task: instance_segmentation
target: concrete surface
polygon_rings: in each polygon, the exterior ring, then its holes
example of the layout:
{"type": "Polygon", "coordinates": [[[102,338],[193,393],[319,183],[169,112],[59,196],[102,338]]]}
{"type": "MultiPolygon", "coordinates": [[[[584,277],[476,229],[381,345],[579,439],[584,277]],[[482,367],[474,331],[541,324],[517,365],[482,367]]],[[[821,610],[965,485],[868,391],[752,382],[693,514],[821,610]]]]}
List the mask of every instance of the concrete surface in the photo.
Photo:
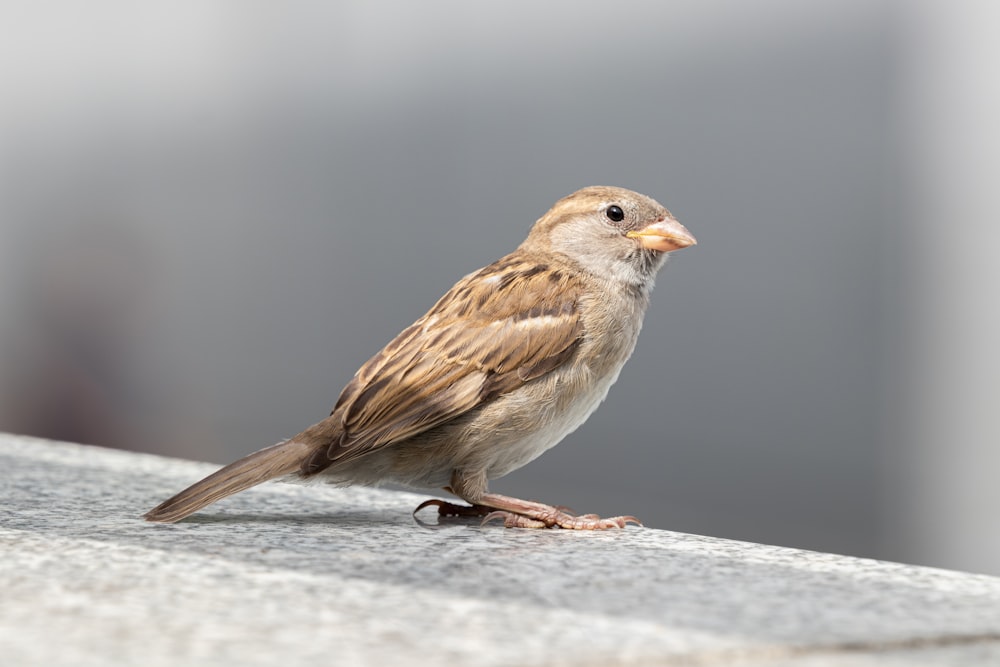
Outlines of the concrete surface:
{"type": "Polygon", "coordinates": [[[429,510],[422,526],[409,513],[424,496],[391,491],[267,484],[213,506],[177,525],[151,525],[138,518],[146,509],[213,469],[211,465],[0,434],[0,661],[5,665],[160,665],[312,663],[338,665],[635,665],[916,666],[1000,664],[1000,578],[895,564],[634,527],[605,533],[515,530],[463,520],[440,520],[429,510]]]}

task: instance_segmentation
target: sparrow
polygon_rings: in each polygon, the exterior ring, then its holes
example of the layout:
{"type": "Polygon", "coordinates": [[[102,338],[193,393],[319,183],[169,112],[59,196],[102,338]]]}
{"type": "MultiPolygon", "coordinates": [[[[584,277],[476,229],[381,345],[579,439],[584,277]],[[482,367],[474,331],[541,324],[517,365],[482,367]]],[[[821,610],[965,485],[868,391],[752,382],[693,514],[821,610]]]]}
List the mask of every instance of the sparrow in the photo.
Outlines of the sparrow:
{"type": "Polygon", "coordinates": [[[341,393],[329,416],[289,439],[246,456],[185,489],[145,514],[147,521],[173,523],[218,500],[271,479],[302,480],[317,478],[339,485],[394,483],[421,488],[442,488],[470,505],[466,506],[433,498],[416,507],[436,506],[440,515],[479,515],[509,527],[583,529],[623,528],[629,523],[642,524],[633,516],[574,515],[564,508],[491,493],[487,483],[527,464],[579,427],[602,402],[635,347],[656,275],[670,252],[696,244],[694,236],[664,207],[649,197],[618,187],[592,186],[561,199],[535,223],[525,241],[510,254],[458,281],[433,307],[362,366],[341,393]]]}

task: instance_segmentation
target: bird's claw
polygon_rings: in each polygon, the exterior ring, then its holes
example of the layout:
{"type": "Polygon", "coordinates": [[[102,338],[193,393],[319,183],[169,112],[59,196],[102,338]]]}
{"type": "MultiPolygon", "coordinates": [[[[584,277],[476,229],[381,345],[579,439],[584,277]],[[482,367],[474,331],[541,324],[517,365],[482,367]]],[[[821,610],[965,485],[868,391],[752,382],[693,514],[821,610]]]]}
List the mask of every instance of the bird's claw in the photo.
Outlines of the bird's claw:
{"type": "Polygon", "coordinates": [[[413,514],[415,515],[421,510],[429,506],[437,506],[439,516],[456,517],[480,517],[489,514],[492,510],[483,506],[473,505],[462,505],[449,502],[439,499],[430,499],[423,502],[414,509],[413,514]]]}

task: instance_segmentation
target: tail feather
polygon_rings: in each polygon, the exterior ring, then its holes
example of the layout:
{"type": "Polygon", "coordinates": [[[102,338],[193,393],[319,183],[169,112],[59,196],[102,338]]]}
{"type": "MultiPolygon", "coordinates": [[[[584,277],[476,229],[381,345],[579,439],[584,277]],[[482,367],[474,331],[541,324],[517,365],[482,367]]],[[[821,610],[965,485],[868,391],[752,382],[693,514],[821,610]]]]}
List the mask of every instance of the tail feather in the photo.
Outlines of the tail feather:
{"type": "Polygon", "coordinates": [[[258,451],[224,467],[165,501],[145,514],[144,519],[152,522],[173,523],[221,499],[271,479],[296,472],[301,468],[302,463],[312,455],[314,447],[298,441],[290,440],[258,451]]]}

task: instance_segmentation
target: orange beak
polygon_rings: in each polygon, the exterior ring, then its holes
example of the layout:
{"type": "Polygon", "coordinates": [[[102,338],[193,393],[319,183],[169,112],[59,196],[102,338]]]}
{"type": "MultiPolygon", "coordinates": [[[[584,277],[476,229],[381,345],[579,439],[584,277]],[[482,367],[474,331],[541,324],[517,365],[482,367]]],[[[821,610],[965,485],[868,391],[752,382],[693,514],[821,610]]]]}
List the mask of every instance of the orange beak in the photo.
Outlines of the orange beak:
{"type": "Polygon", "coordinates": [[[638,239],[645,248],[662,252],[670,252],[694,245],[697,243],[695,238],[683,225],[673,218],[668,218],[656,221],[639,230],[627,232],[626,237],[638,239]]]}

